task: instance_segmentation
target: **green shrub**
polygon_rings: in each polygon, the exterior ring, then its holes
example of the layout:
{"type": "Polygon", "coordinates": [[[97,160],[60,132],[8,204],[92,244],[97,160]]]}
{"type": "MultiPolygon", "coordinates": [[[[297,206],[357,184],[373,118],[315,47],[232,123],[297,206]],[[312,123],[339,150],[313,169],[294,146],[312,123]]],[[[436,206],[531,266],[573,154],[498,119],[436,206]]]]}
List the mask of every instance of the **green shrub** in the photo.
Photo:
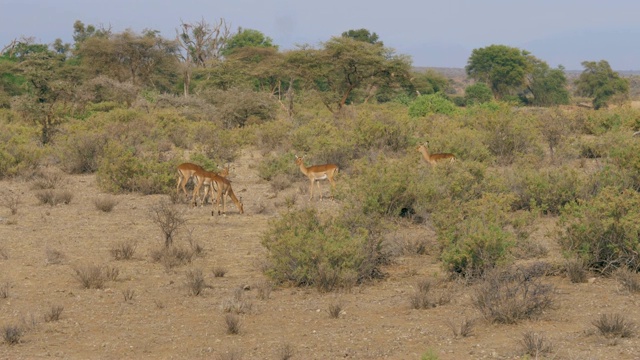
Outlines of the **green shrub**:
{"type": "Polygon", "coordinates": [[[97,180],[98,184],[102,190],[113,193],[130,192],[139,192],[146,194],[168,193],[175,185],[175,177],[174,172],[178,164],[171,162],[161,162],[154,158],[147,158],[135,153],[133,149],[126,147],[119,143],[113,142],[109,142],[104,149],[104,153],[97,172],[97,180]]]}
{"type": "Polygon", "coordinates": [[[348,124],[341,127],[332,120],[322,119],[315,119],[305,124],[300,126],[291,133],[292,150],[299,156],[307,155],[314,162],[305,164],[307,166],[329,163],[334,163],[343,169],[351,160],[358,149],[356,147],[356,139],[348,129],[348,124]]]}
{"type": "Polygon", "coordinates": [[[565,166],[566,167],[548,168],[541,169],[537,168],[526,168],[518,167],[513,170],[515,178],[512,185],[513,192],[519,197],[514,208],[530,210],[538,209],[544,213],[558,215],[563,206],[578,199],[582,189],[583,181],[576,170],[565,166]]]}
{"type": "Polygon", "coordinates": [[[605,187],[594,198],[567,205],[563,210],[560,223],[564,231],[559,242],[563,249],[585,260],[586,266],[591,269],[605,273],[609,273],[617,268],[626,267],[636,271],[640,269],[640,259],[637,255],[640,244],[638,236],[640,232],[640,194],[635,191],[626,189],[622,191],[615,187],[605,187]]]}
{"type": "Polygon", "coordinates": [[[271,154],[263,158],[258,165],[258,174],[262,179],[270,181],[274,179],[277,175],[283,175],[292,180],[298,177],[304,176],[294,162],[294,155],[289,153],[283,154],[271,154]]]}
{"type": "Polygon", "coordinates": [[[40,134],[37,128],[21,125],[16,123],[6,124],[0,122],[0,179],[7,177],[18,175],[29,175],[24,172],[33,172],[40,164],[41,160],[48,151],[39,145],[39,138],[40,134]]]}
{"type": "Polygon", "coordinates": [[[465,93],[464,97],[466,105],[472,105],[485,103],[489,102],[493,100],[493,94],[490,88],[486,84],[482,83],[476,83],[465,88],[465,93]]]}
{"type": "Polygon", "coordinates": [[[527,237],[531,220],[527,213],[512,213],[511,209],[514,199],[512,195],[486,193],[480,198],[465,202],[458,201],[445,198],[439,202],[432,216],[433,221],[442,250],[441,258],[445,267],[448,271],[468,277],[480,276],[486,271],[509,261],[510,252],[518,240],[527,237]]]}
{"type": "Polygon", "coordinates": [[[407,116],[398,115],[406,108],[403,106],[398,106],[394,104],[389,104],[383,107],[367,107],[359,110],[356,118],[344,125],[352,127],[357,149],[361,152],[368,149],[379,151],[389,150],[395,152],[405,149],[409,146],[413,127],[407,116]]]}
{"type": "Polygon", "coordinates": [[[409,115],[414,118],[417,117],[423,117],[432,114],[447,114],[447,115],[455,113],[457,109],[456,105],[444,95],[440,93],[423,95],[417,97],[409,106],[409,115]]]}
{"type": "Polygon", "coordinates": [[[542,150],[537,147],[535,142],[538,132],[534,125],[536,123],[531,119],[517,114],[500,112],[494,116],[490,116],[479,120],[478,128],[484,131],[485,138],[485,142],[488,148],[499,160],[502,164],[510,164],[518,157],[527,154],[536,152],[542,157],[542,150]]]}
{"type": "Polygon", "coordinates": [[[314,286],[323,291],[329,291],[337,287],[343,287],[381,276],[380,266],[384,260],[378,233],[372,230],[372,225],[363,217],[352,216],[344,213],[334,217],[323,218],[315,209],[308,208],[298,211],[291,211],[272,223],[262,238],[262,243],[268,251],[269,265],[265,273],[278,282],[289,282],[298,286],[305,285],[314,286]]]}

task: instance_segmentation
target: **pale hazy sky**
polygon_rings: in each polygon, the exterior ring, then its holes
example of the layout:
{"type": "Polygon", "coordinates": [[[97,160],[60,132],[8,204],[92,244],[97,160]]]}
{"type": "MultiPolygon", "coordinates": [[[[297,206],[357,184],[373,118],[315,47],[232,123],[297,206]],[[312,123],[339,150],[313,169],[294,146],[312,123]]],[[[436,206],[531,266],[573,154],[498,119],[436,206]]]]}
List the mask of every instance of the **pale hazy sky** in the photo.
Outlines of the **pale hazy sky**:
{"type": "Polygon", "coordinates": [[[297,44],[309,44],[315,46],[350,29],[365,28],[378,34],[385,46],[393,48],[400,54],[411,55],[414,66],[445,67],[464,67],[473,49],[498,44],[527,50],[553,67],[561,65],[570,70],[582,70],[581,61],[607,60],[614,70],[640,70],[640,0],[438,0],[395,0],[387,1],[365,0],[183,0],[0,0],[0,48],[20,36],[34,37],[38,43],[52,43],[57,37],[72,44],[73,23],[78,20],[91,25],[110,27],[115,33],[130,29],[139,33],[146,29],[159,30],[163,37],[174,38],[176,28],[183,22],[197,22],[203,19],[211,24],[223,17],[234,31],[239,27],[260,30],[284,50],[291,49],[297,44]]]}

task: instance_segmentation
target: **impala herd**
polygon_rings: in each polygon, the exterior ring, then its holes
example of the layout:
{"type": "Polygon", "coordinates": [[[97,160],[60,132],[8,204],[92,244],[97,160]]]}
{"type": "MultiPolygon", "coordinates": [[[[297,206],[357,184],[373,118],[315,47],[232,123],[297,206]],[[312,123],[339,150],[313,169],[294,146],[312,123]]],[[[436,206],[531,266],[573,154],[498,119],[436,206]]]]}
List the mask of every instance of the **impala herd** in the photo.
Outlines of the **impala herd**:
{"type": "MultiPolygon", "coordinates": [[[[229,196],[235,204],[238,209],[240,214],[244,213],[243,203],[236,196],[233,191],[230,181],[226,178],[229,174],[229,166],[223,168],[220,173],[211,172],[206,170],[200,166],[192,163],[183,163],[177,167],[178,176],[178,180],[176,188],[178,195],[181,188],[188,200],[189,196],[186,187],[186,185],[190,179],[194,179],[195,184],[191,201],[192,206],[197,206],[197,201],[200,190],[204,185],[204,193],[200,201],[201,206],[203,206],[209,193],[213,205],[218,204],[218,215],[222,214],[226,214],[226,197],[229,196]],[[213,196],[214,192],[217,196],[214,202],[213,196]],[[222,212],[219,210],[222,203],[222,212]]],[[[310,196],[309,200],[313,200],[313,186],[315,181],[320,192],[320,199],[322,200],[322,193],[319,182],[322,180],[328,180],[333,191],[335,187],[335,182],[334,178],[337,174],[340,168],[335,164],[330,164],[316,165],[307,167],[304,165],[303,158],[295,155],[295,164],[300,167],[300,171],[310,180],[309,189],[310,196]]],[[[433,166],[441,162],[454,162],[456,159],[455,155],[448,153],[443,153],[429,154],[428,149],[428,141],[417,147],[417,151],[421,153],[424,161],[433,166]]],[[[214,215],[215,210],[212,210],[212,215],[214,215]]]]}

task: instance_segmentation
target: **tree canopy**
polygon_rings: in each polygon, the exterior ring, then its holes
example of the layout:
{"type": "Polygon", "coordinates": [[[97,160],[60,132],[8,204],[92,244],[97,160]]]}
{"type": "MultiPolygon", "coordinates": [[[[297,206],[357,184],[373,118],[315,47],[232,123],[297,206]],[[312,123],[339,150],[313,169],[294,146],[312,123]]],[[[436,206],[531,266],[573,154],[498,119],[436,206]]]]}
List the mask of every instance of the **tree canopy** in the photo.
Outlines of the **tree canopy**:
{"type": "Polygon", "coordinates": [[[465,69],[468,75],[475,80],[486,83],[490,88],[497,99],[501,99],[507,95],[511,95],[518,91],[525,83],[525,78],[530,68],[530,64],[527,60],[528,52],[515,48],[503,45],[493,45],[486,47],[473,50],[465,69]]]}
{"type": "Polygon", "coordinates": [[[582,96],[593,97],[592,103],[595,109],[599,109],[608,106],[609,102],[614,98],[621,98],[625,99],[628,95],[629,91],[629,80],[620,77],[618,73],[612,70],[608,62],[604,60],[598,62],[590,61],[582,62],[582,66],[585,68],[578,79],[575,83],[577,87],[577,93],[582,96]]]}

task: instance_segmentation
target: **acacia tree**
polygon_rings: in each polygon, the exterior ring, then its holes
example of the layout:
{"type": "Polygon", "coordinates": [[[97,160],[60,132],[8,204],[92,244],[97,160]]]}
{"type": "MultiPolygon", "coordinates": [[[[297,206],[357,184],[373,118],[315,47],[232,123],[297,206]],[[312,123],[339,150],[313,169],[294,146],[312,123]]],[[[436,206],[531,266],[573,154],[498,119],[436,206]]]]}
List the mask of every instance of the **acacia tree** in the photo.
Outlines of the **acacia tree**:
{"type": "Polygon", "coordinates": [[[576,93],[582,96],[593,97],[592,103],[595,109],[606,108],[610,100],[616,97],[622,99],[627,99],[629,92],[629,79],[621,78],[617,72],[613,71],[607,61],[602,60],[598,62],[588,61],[582,62],[582,66],[585,68],[575,83],[577,87],[576,93]]]}
{"type": "Polygon", "coordinates": [[[322,49],[302,49],[287,53],[287,64],[297,78],[301,80],[304,86],[317,92],[321,100],[328,110],[336,114],[350,101],[355,90],[364,89],[375,90],[378,86],[399,83],[408,77],[410,66],[410,61],[407,57],[394,54],[393,50],[376,45],[346,37],[334,37],[325,43],[322,49]]]}
{"type": "Polygon", "coordinates": [[[530,71],[527,75],[526,90],[523,96],[529,104],[537,106],[551,106],[569,103],[569,92],[567,89],[567,81],[564,69],[561,65],[556,69],[551,69],[547,63],[532,56],[529,56],[530,67],[530,71]],[[531,98],[527,97],[531,94],[531,98]]]}
{"type": "Polygon", "coordinates": [[[374,32],[370,32],[368,29],[363,28],[355,30],[352,29],[342,33],[341,36],[351,38],[355,40],[366,42],[372,44],[376,44],[383,47],[383,42],[379,40],[379,36],[374,32]]]}
{"type": "Polygon", "coordinates": [[[19,65],[19,67],[25,80],[26,90],[25,94],[15,99],[14,107],[22,116],[40,127],[42,144],[48,144],[55,129],[66,119],[72,107],[73,89],[72,84],[64,74],[64,56],[48,51],[29,53],[19,65]]]}
{"type": "Polygon", "coordinates": [[[207,64],[220,59],[222,55],[221,52],[229,38],[230,34],[230,28],[224,19],[220,19],[217,23],[210,24],[203,19],[199,22],[195,23],[182,23],[179,30],[176,29],[177,36],[176,40],[181,50],[176,53],[182,64],[183,80],[183,87],[184,97],[188,96],[191,84],[192,68],[205,68],[207,64]]]}
{"type": "Polygon", "coordinates": [[[141,36],[129,30],[120,33],[114,34],[108,37],[101,37],[95,36],[87,38],[80,43],[76,54],[80,59],[88,73],[93,76],[105,75],[123,82],[128,81],[136,85],[142,85],[164,91],[170,91],[177,81],[178,64],[176,54],[178,50],[176,42],[167,40],[159,36],[156,30],[145,30],[141,36]]]}
{"type": "Polygon", "coordinates": [[[501,99],[504,97],[520,90],[525,83],[525,77],[530,69],[530,65],[527,59],[528,52],[515,48],[502,45],[492,45],[484,48],[474,49],[467,63],[466,71],[469,76],[477,81],[486,83],[492,91],[496,99],[501,99]]]}
{"type": "Polygon", "coordinates": [[[273,44],[273,41],[270,37],[266,36],[260,31],[252,29],[245,29],[239,28],[237,33],[231,36],[222,50],[222,55],[229,56],[238,49],[246,47],[275,48],[277,49],[277,46],[273,44]]]}

